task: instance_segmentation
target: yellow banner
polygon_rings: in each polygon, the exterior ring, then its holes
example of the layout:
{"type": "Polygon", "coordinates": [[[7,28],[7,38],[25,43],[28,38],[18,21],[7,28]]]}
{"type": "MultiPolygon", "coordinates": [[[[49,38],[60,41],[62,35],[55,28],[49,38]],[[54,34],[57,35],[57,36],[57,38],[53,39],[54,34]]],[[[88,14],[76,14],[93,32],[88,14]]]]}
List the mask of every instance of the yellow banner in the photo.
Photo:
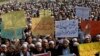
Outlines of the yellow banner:
{"type": "Polygon", "coordinates": [[[93,43],[81,44],[79,46],[79,50],[80,56],[95,56],[96,53],[100,52],[100,42],[97,42],[93,43]]]}
{"type": "Polygon", "coordinates": [[[49,17],[44,17],[40,18],[42,17],[38,18],[33,18],[32,21],[32,32],[35,34],[45,35],[46,34],[54,34],[54,18],[53,20],[51,16],[47,16],[49,17]]]}
{"type": "Polygon", "coordinates": [[[3,20],[4,29],[8,29],[12,28],[16,29],[25,27],[26,25],[25,17],[24,12],[25,11],[14,11],[9,13],[3,14],[0,16],[4,19],[3,20]],[[15,16],[14,17],[14,15],[15,15],[15,16]]]}

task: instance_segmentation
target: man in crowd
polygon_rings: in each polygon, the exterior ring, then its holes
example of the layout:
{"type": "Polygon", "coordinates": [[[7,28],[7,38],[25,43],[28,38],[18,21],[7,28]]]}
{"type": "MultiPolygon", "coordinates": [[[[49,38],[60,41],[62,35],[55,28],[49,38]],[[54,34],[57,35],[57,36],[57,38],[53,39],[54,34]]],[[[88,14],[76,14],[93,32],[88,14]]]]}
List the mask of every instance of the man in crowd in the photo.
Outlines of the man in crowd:
{"type": "Polygon", "coordinates": [[[48,51],[52,52],[51,53],[51,56],[57,56],[57,52],[56,45],[54,41],[49,41],[49,47],[48,51]]]}
{"type": "Polygon", "coordinates": [[[31,56],[28,50],[28,48],[27,44],[23,43],[25,44],[22,44],[20,52],[16,53],[15,56],[31,56]]]}

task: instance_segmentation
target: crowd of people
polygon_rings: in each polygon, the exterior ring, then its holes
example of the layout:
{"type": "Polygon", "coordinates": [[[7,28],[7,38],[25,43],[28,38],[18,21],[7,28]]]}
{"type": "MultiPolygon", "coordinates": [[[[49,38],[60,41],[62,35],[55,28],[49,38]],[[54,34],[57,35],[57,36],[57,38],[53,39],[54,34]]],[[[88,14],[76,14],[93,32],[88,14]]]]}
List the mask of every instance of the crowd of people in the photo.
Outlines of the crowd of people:
{"type": "MultiPolygon", "coordinates": [[[[51,11],[52,11],[51,16],[53,16],[56,21],[60,20],[64,20],[77,19],[81,20],[82,18],[76,16],[75,13],[75,6],[80,6],[87,7],[91,8],[90,16],[89,20],[94,20],[99,21],[100,19],[100,4],[99,4],[88,2],[83,3],[83,4],[75,2],[76,1],[72,1],[72,3],[70,4],[67,2],[61,2],[63,3],[59,2],[34,2],[18,3],[12,3],[4,4],[0,6],[0,15],[4,14],[4,13],[8,13],[12,11],[15,11],[24,10],[25,12],[27,23],[27,25],[24,31],[22,39],[14,39],[12,40],[6,39],[1,36],[0,37],[0,56],[31,56],[37,54],[45,53],[47,52],[51,52],[51,56],[61,56],[59,55],[68,56],[79,56],[79,53],[78,48],[79,44],[95,42],[100,42],[100,34],[95,35],[97,36],[92,36],[88,33],[82,32],[80,27],[79,32],[79,36],[77,37],[70,38],[66,37],[58,38],[53,35],[39,35],[35,36],[33,35],[31,30],[32,28],[32,17],[39,17],[40,15],[40,10],[42,9],[46,10],[47,9],[51,11]]],[[[0,22],[2,21],[2,17],[0,16],[0,22]]]]}
{"type": "MultiPolygon", "coordinates": [[[[21,55],[25,56],[29,56],[37,54],[45,53],[50,51],[51,52],[51,56],[55,56],[66,55],[64,56],[68,55],[68,56],[72,55],[75,56],[73,55],[79,56],[78,45],[81,44],[85,43],[89,43],[93,42],[91,36],[90,35],[86,35],[84,38],[84,42],[82,43],[78,40],[80,39],[74,38],[70,39],[64,38],[60,38],[56,39],[51,37],[52,36],[47,35],[49,36],[26,36],[28,37],[24,40],[25,39],[16,39],[12,40],[6,39],[0,37],[0,56],[6,56],[4,55],[9,56],[21,56],[21,55]]],[[[97,38],[96,42],[100,42],[100,35],[97,35],[96,38],[97,38]]]]}
{"type": "Polygon", "coordinates": [[[40,13],[40,10],[43,9],[45,10],[48,9],[52,12],[51,15],[52,16],[54,16],[55,20],[63,20],[68,19],[66,20],[73,19],[80,19],[78,20],[83,19],[81,17],[77,17],[75,14],[76,12],[76,8],[74,7],[78,6],[83,7],[87,7],[91,9],[90,15],[89,18],[91,20],[100,20],[99,18],[100,18],[99,14],[100,16],[100,10],[99,12],[100,8],[100,4],[98,3],[89,2],[87,1],[83,3],[79,2],[73,1],[71,3],[64,1],[66,2],[33,2],[19,3],[13,2],[15,3],[10,3],[4,4],[0,6],[0,13],[2,14],[3,13],[7,13],[13,11],[22,10],[22,9],[26,11],[25,13],[29,14],[34,17],[39,17],[40,13]]]}

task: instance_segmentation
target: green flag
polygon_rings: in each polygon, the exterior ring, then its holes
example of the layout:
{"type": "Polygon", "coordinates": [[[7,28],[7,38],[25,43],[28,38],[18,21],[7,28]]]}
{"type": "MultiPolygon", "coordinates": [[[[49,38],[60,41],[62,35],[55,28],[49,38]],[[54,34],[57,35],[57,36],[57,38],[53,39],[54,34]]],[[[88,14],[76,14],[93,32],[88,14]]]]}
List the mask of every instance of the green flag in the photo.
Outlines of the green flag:
{"type": "Polygon", "coordinates": [[[14,38],[14,31],[11,29],[8,29],[1,31],[1,35],[3,38],[12,39],[14,38]]]}

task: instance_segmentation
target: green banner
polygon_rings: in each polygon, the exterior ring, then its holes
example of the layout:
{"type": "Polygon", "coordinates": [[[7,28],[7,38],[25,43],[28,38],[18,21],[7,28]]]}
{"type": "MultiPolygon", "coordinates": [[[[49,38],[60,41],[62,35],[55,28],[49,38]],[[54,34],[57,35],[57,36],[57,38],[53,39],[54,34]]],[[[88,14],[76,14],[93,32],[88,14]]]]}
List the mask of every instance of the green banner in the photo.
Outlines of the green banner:
{"type": "Polygon", "coordinates": [[[11,29],[6,29],[1,31],[1,35],[3,38],[12,39],[10,40],[15,39],[21,39],[22,37],[23,29],[21,28],[17,29],[9,28],[11,29]]]}
{"type": "Polygon", "coordinates": [[[11,29],[8,29],[1,31],[1,36],[4,38],[10,39],[14,38],[14,31],[11,29]]]}

